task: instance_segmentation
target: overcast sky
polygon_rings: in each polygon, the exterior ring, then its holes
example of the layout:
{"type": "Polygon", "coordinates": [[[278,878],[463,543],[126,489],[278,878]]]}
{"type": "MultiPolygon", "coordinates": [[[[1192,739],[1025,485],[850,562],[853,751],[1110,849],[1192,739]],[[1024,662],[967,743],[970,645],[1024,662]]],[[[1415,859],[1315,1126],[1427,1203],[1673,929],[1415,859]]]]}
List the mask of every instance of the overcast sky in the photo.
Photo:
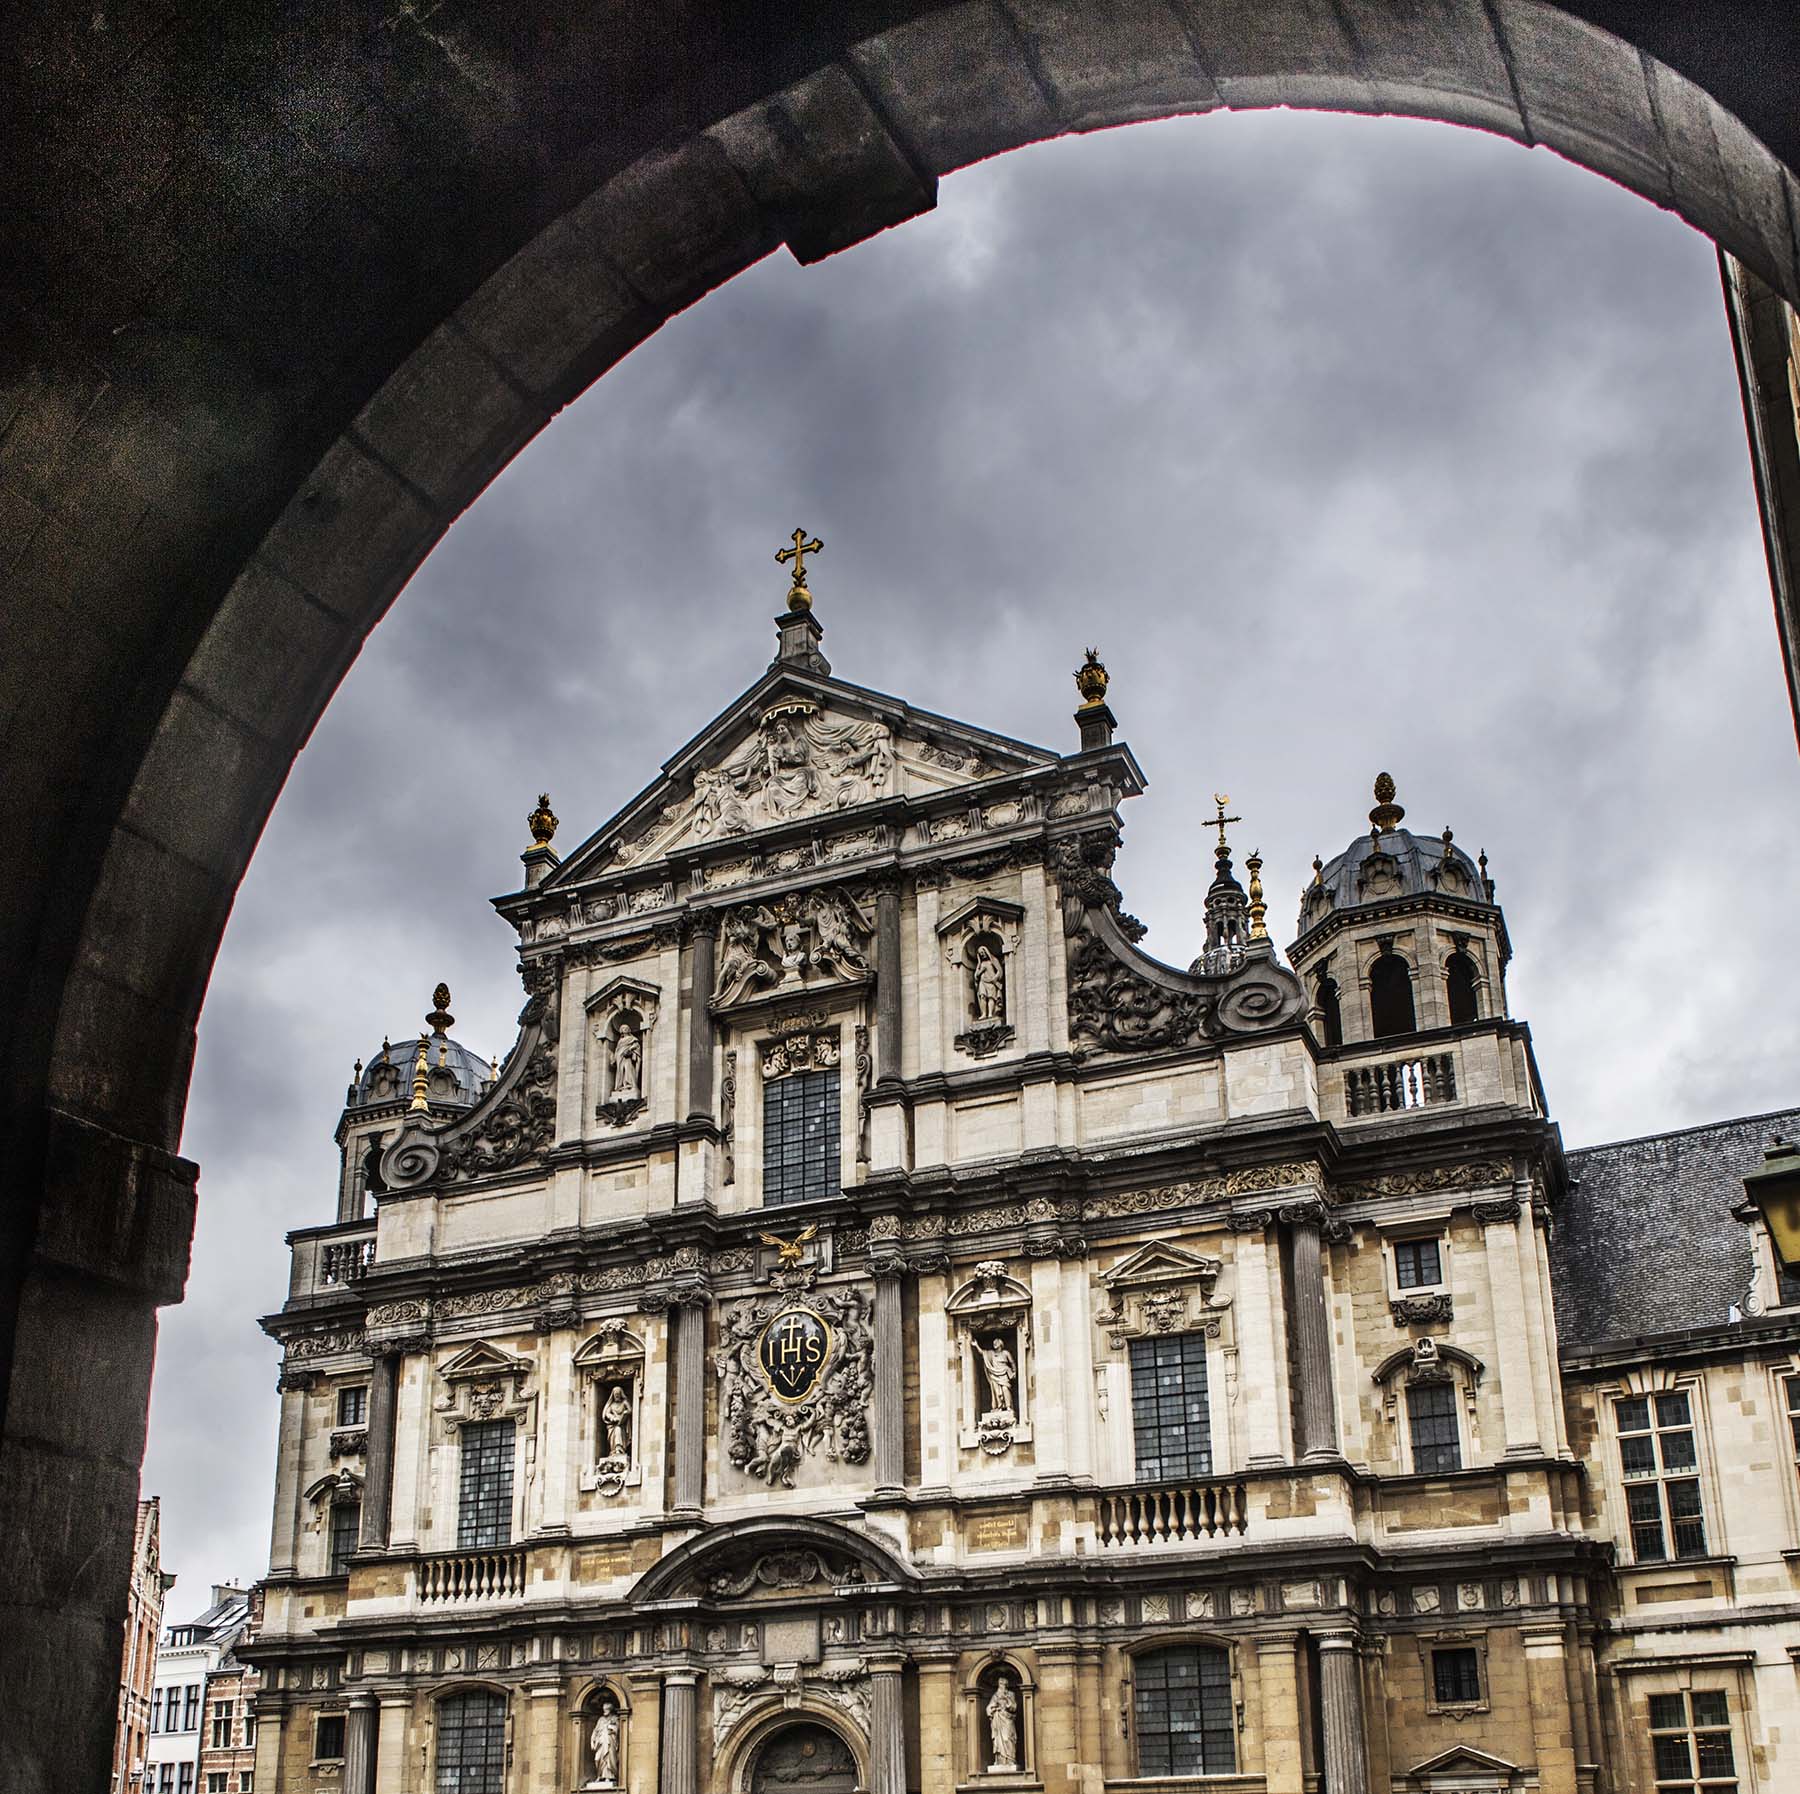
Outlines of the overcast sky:
{"type": "Polygon", "coordinates": [[[241,892],[205,1009],[185,1150],[202,1164],[200,1223],[187,1303],[165,1313],[144,1490],[160,1494],[174,1618],[203,1607],[208,1583],[266,1568],[278,1354],[254,1323],[285,1294],[284,1229],[333,1218],[336,1120],[353,1059],[418,1028],[440,977],[452,986],[459,1039],[504,1054],[520,999],[510,933],[486,900],[517,885],[534,794],[548,787],[570,849],[765,667],[786,583],[772,556],[798,522],[826,540],[810,577],[836,673],[1067,752],[1080,650],[1097,644],[1114,675],[1111,703],[1152,784],[1129,814],[1118,877],[1155,953],[1184,965],[1200,945],[1208,794],[1231,794],[1239,855],[1260,846],[1278,939],[1287,942],[1308,866],[1364,830],[1374,774],[1391,770],[1413,826],[1488,851],[1514,945],[1510,1006],[1531,1024],[1553,1114],[1574,1146],[1792,1104],[1800,1008],[1771,1000],[1771,955],[1791,916],[1800,767],[1785,699],[1712,246],[1675,219],[1547,153],[1431,124],[1272,113],[1136,127],[1019,152],[946,180],[937,211],[809,271],[777,254],[664,329],[536,441],[453,530],[377,631],[298,763],[241,892]]]}

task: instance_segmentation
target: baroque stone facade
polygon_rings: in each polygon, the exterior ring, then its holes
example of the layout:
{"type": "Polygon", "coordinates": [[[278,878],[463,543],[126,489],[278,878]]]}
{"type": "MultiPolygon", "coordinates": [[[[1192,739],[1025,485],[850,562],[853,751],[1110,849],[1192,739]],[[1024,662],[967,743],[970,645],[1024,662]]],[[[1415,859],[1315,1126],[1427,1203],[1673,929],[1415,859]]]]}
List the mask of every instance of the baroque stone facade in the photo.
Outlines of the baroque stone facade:
{"type": "Polygon", "coordinates": [[[1090,655],[1074,752],[1057,756],[832,678],[799,580],[772,667],[619,816],[561,859],[547,802],[534,813],[523,888],[498,903],[518,930],[525,998],[514,1052],[488,1067],[456,1045],[442,987],[420,1038],[360,1065],[343,1118],[338,1221],[294,1234],[291,1297],[265,1325],[285,1346],[272,1558],[258,1640],[257,1788],[746,1794],[804,1781],[829,1794],[1073,1793],[1187,1782],[1271,1793],[1648,1787],[1642,1727],[1609,1669],[1624,1522],[1564,1398],[1550,1257],[1569,1172],[1502,977],[1510,947],[1484,859],[1410,832],[1385,778],[1368,834],[1315,874],[1286,963],[1269,939],[1257,857],[1240,884],[1221,817],[1201,951],[1185,971],[1147,955],[1111,875],[1124,802],[1143,786],[1090,655]]]}

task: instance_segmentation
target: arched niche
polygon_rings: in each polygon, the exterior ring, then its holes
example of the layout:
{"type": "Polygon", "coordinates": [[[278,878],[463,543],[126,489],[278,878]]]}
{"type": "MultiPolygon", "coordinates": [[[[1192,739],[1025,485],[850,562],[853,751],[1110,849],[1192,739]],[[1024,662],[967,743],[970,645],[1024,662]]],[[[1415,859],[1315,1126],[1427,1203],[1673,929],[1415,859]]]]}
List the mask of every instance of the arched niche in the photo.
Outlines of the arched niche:
{"type": "Polygon", "coordinates": [[[606,1322],[577,1349],[572,1358],[579,1398],[577,1441],[580,1455],[579,1484],[583,1491],[612,1497],[641,1486],[643,1478],[643,1420],[646,1344],[621,1318],[606,1322]]]}
{"type": "MultiPolygon", "coordinates": [[[[743,1712],[715,1742],[714,1786],[731,1794],[772,1794],[779,1783],[767,1785],[768,1753],[780,1751],[784,1734],[822,1733],[849,1758],[854,1774],[852,1794],[865,1794],[871,1784],[871,1763],[866,1727],[860,1728],[844,1713],[808,1691],[795,1697],[773,1692],[743,1712]]],[[[820,1794],[844,1794],[840,1789],[821,1788],[820,1794]]],[[[794,1783],[793,1794],[805,1794],[804,1788],[794,1783]]]]}
{"type": "Polygon", "coordinates": [[[595,1679],[579,1696],[568,1719],[572,1734],[569,1761],[579,1766],[581,1790],[607,1791],[630,1788],[630,1727],[631,1701],[625,1679],[603,1677],[595,1679]]]}
{"type": "Polygon", "coordinates": [[[961,1783],[986,1788],[1029,1788],[1041,1785],[1036,1754],[1037,1680],[1028,1661],[1016,1652],[996,1651],[974,1663],[958,1687],[961,1783]],[[1002,1681],[1011,1693],[1014,1746],[1009,1762],[996,1750],[994,1701],[1002,1681]]]}
{"type": "Polygon", "coordinates": [[[1032,1438],[1031,1318],[1032,1296],[1028,1285],[1008,1274],[1002,1260],[977,1263],[973,1274],[950,1295],[944,1308],[952,1328],[954,1393],[960,1446],[998,1457],[1032,1438]]]}

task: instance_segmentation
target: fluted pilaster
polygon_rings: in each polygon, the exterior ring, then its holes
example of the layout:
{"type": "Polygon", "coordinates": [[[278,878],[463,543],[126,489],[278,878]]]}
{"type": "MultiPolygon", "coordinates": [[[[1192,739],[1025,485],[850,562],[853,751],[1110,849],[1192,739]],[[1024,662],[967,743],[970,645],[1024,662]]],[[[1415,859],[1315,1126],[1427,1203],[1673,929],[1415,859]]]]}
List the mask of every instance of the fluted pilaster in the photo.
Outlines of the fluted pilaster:
{"type": "Polygon", "coordinates": [[[901,1024],[901,944],[899,891],[890,881],[877,894],[877,977],[876,1000],[878,1082],[890,1082],[900,1079],[902,1059],[901,1024]]]}
{"type": "Polygon", "coordinates": [[[397,1397],[400,1354],[384,1351],[375,1357],[370,1379],[365,1474],[358,1543],[363,1548],[385,1548],[389,1541],[396,1428],[397,1397]]]}
{"type": "Polygon", "coordinates": [[[688,1120],[713,1120],[714,1025],[710,1005],[715,975],[714,969],[716,930],[711,918],[695,918],[691,938],[691,993],[689,1015],[688,1120]]]}
{"type": "Polygon", "coordinates": [[[1293,1291],[1290,1316],[1299,1381],[1299,1422],[1297,1442],[1301,1459],[1333,1458],[1339,1455],[1329,1324],[1324,1287],[1321,1231],[1325,1218],[1323,1205],[1315,1201],[1288,1205],[1279,1212],[1290,1230],[1293,1291]]]}
{"type": "Polygon", "coordinates": [[[900,1492],[904,1485],[904,1337],[902,1321],[902,1282],[897,1265],[887,1274],[877,1275],[874,1314],[874,1432],[873,1446],[876,1492],[900,1492]]]}
{"type": "Polygon", "coordinates": [[[659,1794],[698,1794],[697,1671],[677,1668],[664,1674],[662,1693],[662,1728],[658,1788],[659,1794]]]}
{"type": "Polygon", "coordinates": [[[1324,1634],[1319,1638],[1321,1697],[1326,1785],[1331,1794],[1369,1794],[1369,1787],[1362,1686],[1355,1638],[1347,1633],[1324,1634]]]}
{"type": "MultiPolygon", "coordinates": [[[[871,1794],[906,1794],[906,1765],[901,1658],[877,1659],[870,1663],[871,1697],[870,1741],[871,1757],[871,1794]]],[[[662,1794],[674,1794],[666,1787],[662,1794]]]]}
{"type": "Polygon", "coordinates": [[[376,1794],[377,1709],[374,1695],[366,1693],[357,1693],[350,1696],[345,1731],[345,1752],[342,1786],[345,1794],[376,1794]]]}
{"type": "Polygon", "coordinates": [[[676,1512],[699,1514],[703,1500],[704,1428],[706,1386],[705,1345],[706,1306],[702,1303],[681,1301],[670,1309],[670,1323],[673,1331],[674,1395],[674,1474],[673,1507],[676,1512]]]}

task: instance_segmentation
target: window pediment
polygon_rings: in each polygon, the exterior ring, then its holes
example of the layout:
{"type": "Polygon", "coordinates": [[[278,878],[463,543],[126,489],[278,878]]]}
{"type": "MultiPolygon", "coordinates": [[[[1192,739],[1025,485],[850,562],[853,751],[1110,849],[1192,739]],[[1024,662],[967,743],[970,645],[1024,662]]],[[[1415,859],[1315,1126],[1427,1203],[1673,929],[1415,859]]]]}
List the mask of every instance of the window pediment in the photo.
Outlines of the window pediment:
{"type": "Polygon", "coordinates": [[[1223,1269],[1222,1261],[1166,1242],[1150,1242],[1098,1277],[1109,1302],[1098,1318],[1115,1350],[1123,1347],[1128,1339],[1157,1334],[1170,1334],[1199,1329],[1214,1335],[1219,1331],[1221,1312],[1229,1306],[1229,1300],[1216,1297],[1216,1286],[1223,1269]]]}

